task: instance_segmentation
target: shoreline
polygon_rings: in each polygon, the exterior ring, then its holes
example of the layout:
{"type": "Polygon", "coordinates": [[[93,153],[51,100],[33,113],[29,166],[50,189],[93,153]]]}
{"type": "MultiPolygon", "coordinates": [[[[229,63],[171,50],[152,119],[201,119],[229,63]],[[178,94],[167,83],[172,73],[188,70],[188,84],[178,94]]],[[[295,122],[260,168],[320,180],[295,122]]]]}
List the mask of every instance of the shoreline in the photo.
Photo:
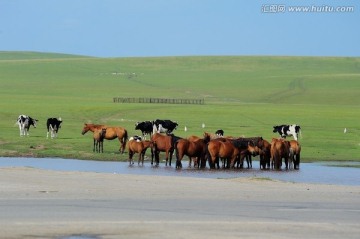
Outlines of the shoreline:
{"type": "Polygon", "coordinates": [[[0,157],[0,167],[31,167],[41,169],[68,171],[92,172],[122,174],[147,175],[172,176],[177,176],[199,178],[246,178],[255,177],[286,181],[286,182],[307,183],[336,184],[334,185],[351,185],[360,186],[359,168],[353,167],[339,167],[327,166],[327,163],[302,163],[299,170],[261,170],[255,166],[251,169],[242,169],[212,170],[207,168],[199,170],[187,167],[187,162],[183,162],[184,166],[182,169],[177,169],[173,166],[169,167],[162,164],[158,167],[151,166],[149,161],[145,161],[144,166],[138,166],[136,163],[130,167],[127,162],[116,162],[72,159],[52,158],[6,158],[0,157]]]}

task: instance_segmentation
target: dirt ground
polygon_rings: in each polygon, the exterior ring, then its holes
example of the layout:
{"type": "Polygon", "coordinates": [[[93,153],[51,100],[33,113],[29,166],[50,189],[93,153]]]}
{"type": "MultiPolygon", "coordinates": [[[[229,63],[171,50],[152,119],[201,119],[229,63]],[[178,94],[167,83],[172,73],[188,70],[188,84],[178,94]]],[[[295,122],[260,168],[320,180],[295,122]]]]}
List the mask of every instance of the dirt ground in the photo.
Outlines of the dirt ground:
{"type": "Polygon", "coordinates": [[[0,168],[0,212],[1,238],[53,238],[60,239],[155,238],[207,238],[327,238],[360,238],[360,186],[350,186],[308,184],[283,182],[259,178],[211,179],[169,176],[157,176],[55,171],[18,167],[20,168],[0,168]]]}

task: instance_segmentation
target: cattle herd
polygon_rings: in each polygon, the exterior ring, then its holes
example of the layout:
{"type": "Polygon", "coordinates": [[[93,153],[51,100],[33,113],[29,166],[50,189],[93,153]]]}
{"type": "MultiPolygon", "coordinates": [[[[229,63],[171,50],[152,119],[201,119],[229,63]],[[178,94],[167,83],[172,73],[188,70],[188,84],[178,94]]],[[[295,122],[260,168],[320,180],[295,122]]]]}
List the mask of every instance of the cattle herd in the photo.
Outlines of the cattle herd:
{"type": "MultiPolygon", "coordinates": [[[[260,169],[281,169],[283,158],[284,160],[286,169],[298,169],[300,164],[300,157],[301,147],[298,141],[299,132],[301,136],[301,129],[299,125],[279,125],[273,127],[273,132],[279,134],[281,138],[273,138],[270,142],[260,137],[240,137],[224,136],[224,132],[221,128],[214,133],[204,132],[203,136],[191,136],[187,138],[182,138],[174,135],[173,131],[177,129],[179,123],[169,120],[158,120],[138,122],[135,125],[135,130],[141,130],[141,136],[136,135],[129,138],[126,128],[121,127],[117,127],[95,124],[84,124],[82,132],[83,135],[89,131],[93,132],[93,152],[103,152],[103,145],[104,139],[112,140],[117,138],[120,142],[120,152],[124,153],[127,144],[130,165],[134,163],[133,157],[136,153],[139,155],[138,164],[144,165],[144,155],[149,147],[151,151],[151,165],[158,166],[160,161],[160,152],[165,152],[165,165],[171,166],[172,158],[174,154],[176,158],[176,168],[182,168],[182,160],[185,155],[189,158],[189,167],[204,168],[208,162],[209,168],[243,168],[245,160],[248,168],[252,168],[252,156],[259,156],[260,169]],[[293,136],[294,140],[287,141],[286,136],[293,136]]],[[[38,120],[26,115],[20,115],[17,120],[20,132],[20,136],[28,136],[31,124],[35,129],[38,120]]],[[[62,122],[61,118],[47,118],[47,137],[56,138],[62,122]]]]}
{"type": "MultiPolygon", "coordinates": [[[[19,127],[20,132],[20,136],[29,136],[29,131],[31,124],[35,129],[37,124],[38,120],[31,117],[27,115],[19,115],[18,119],[17,119],[16,123],[19,127]]],[[[49,133],[51,134],[51,138],[56,138],[57,136],[58,130],[60,129],[62,121],[61,118],[48,118],[47,121],[47,138],[49,137],[49,133]]]]}

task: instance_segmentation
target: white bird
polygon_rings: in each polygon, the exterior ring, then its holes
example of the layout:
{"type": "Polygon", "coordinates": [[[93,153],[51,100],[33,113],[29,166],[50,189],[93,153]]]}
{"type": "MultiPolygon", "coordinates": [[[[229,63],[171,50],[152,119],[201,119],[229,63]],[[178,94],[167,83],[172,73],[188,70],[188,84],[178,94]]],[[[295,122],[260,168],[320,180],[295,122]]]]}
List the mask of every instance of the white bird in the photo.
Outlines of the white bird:
{"type": "Polygon", "coordinates": [[[347,133],[347,128],[345,128],[344,131],[344,133],[347,133]]]}
{"type": "Polygon", "coordinates": [[[205,124],[203,122],[202,124],[202,128],[205,128],[205,124]]]}
{"type": "Polygon", "coordinates": [[[187,131],[187,127],[185,125],[184,129],[185,133],[187,131]]]}

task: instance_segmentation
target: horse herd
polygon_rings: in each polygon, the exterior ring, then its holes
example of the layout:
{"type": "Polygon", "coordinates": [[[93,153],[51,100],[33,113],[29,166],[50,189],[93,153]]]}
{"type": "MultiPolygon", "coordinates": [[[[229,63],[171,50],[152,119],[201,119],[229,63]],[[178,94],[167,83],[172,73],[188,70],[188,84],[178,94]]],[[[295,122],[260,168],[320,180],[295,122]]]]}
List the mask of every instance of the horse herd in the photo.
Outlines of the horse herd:
{"type": "MultiPolygon", "coordinates": [[[[169,120],[154,120],[156,121],[137,122],[134,129],[142,131],[143,137],[135,136],[129,139],[127,130],[122,127],[115,127],[104,125],[85,123],[82,132],[82,136],[89,131],[93,132],[93,152],[103,152],[103,145],[104,139],[112,140],[117,138],[120,142],[120,152],[124,153],[127,144],[129,159],[129,163],[133,164],[133,157],[136,152],[139,156],[137,163],[143,165],[145,154],[149,147],[151,151],[151,165],[159,166],[160,158],[160,152],[165,152],[165,165],[171,166],[173,154],[175,153],[176,159],[176,168],[182,168],[182,159],[187,155],[189,159],[189,167],[205,168],[207,162],[210,168],[220,168],[220,160],[222,163],[222,168],[243,168],[245,158],[247,163],[247,168],[252,168],[252,156],[260,156],[260,169],[281,169],[282,165],[282,159],[284,159],[286,169],[293,168],[298,170],[300,163],[300,157],[301,147],[297,139],[300,132],[300,126],[296,125],[286,125],[274,126],[273,133],[278,132],[282,138],[273,138],[271,142],[266,140],[261,137],[224,137],[223,129],[217,130],[214,134],[206,132],[200,137],[194,135],[187,138],[182,138],[174,135],[171,131],[175,130],[178,124],[169,120]],[[286,136],[293,136],[295,140],[286,141],[286,136]],[[143,139],[147,132],[150,134],[150,140],[143,139]]],[[[37,120],[25,115],[20,115],[16,123],[19,124],[20,136],[28,135],[30,125],[36,126],[37,120]]],[[[60,118],[49,118],[47,121],[47,138],[50,130],[52,138],[56,137],[62,121],[60,118]]]]}
{"type": "MultiPolygon", "coordinates": [[[[297,139],[297,132],[292,134],[283,130],[280,134],[281,138],[274,138],[269,142],[261,137],[252,137],[248,138],[242,137],[225,137],[221,135],[204,132],[203,136],[191,136],[187,138],[183,138],[176,136],[172,133],[168,133],[164,134],[157,132],[155,126],[149,140],[145,140],[139,136],[131,137],[128,141],[128,135],[127,130],[121,127],[115,127],[103,125],[89,124],[84,124],[82,132],[83,135],[89,131],[93,132],[93,152],[103,152],[103,143],[104,139],[112,140],[118,138],[120,142],[120,152],[124,153],[127,144],[130,165],[134,164],[133,157],[136,153],[139,155],[137,163],[143,165],[146,151],[150,148],[151,152],[151,165],[159,166],[160,160],[160,152],[165,152],[165,166],[171,166],[173,154],[176,156],[176,168],[182,168],[182,159],[187,155],[189,159],[189,167],[205,168],[207,161],[210,168],[220,168],[220,160],[222,163],[222,168],[243,168],[245,158],[247,163],[247,167],[252,169],[252,161],[251,157],[259,155],[260,159],[260,169],[281,169],[282,165],[282,159],[284,159],[286,169],[293,168],[298,170],[300,163],[300,157],[301,147],[297,140],[286,141],[285,138],[292,135],[297,139]]],[[[274,126],[274,133],[276,128],[281,126],[274,126]]],[[[221,129],[216,132],[223,132],[221,129]]],[[[295,127],[291,124],[290,128],[295,127]]],[[[287,125],[281,125],[288,128],[287,125]]]]}

